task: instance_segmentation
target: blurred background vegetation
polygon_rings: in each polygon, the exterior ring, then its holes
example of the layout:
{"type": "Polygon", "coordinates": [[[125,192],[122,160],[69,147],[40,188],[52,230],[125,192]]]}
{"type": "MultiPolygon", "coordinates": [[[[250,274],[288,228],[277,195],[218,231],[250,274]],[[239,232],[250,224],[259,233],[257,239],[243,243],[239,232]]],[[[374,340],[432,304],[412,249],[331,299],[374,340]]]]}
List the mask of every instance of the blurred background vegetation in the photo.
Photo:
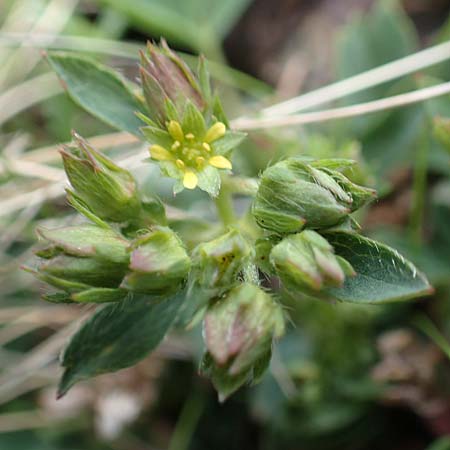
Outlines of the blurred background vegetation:
{"type": "MultiPolygon", "coordinates": [[[[349,157],[360,161],[360,170],[351,177],[379,189],[380,199],[359,217],[366,233],[399,249],[427,274],[436,290],[433,297],[405,304],[365,307],[286,299],[293,319],[287,334],[276,349],[270,371],[258,386],[243,389],[221,406],[209,382],[196,375],[201,352],[199,330],[172,335],[156,353],[133,368],[76,385],[64,399],[55,401],[55,388],[59,374],[57,355],[80,318],[91,311],[88,307],[46,304],[39,300],[41,285],[18,268],[29,259],[37,225],[51,226],[71,222],[74,215],[63,198],[65,179],[58,159],[58,143],[69,141],[71,128],[91,138],[92,143],[121,161],[131,158],[133,170],[144,188],[156,192],[176,207],[212,216],[202,193],[184,193],[172,199],[169,186],[153,166],[132,158],[143,150],[142,145],[126,134],[115,132],[80,109],[68,97],[41,55],[47,48],[85,53],[122,71],[130,79],[137,78],[137,51],[149,39],[166,38],[170,45],[183,52],[188,63],[195,63],[194,55],[203,53],[208,57],[215,84],[222,94],[231,117],[236,117],[392,61],[450,38],[450,0],[4,0],[0,1],[0,343],[0,449],[11,450],[285,450],[344,449],[391,450],[450,450],[450,151],[432,133],[435,117],[450,117],[450,96],[391,111],[318,125],[252,133],[235,158],[236,171],[252,176],[286,155],[300,154],[318,157],[349,157]]],[[[449,80],[450,61],[348,97],[334,106],[364,102],[449,80]]],[[[189,227],[181,220],[177,231],[183,234],[189,227]]],[[[249,203],[241,198],[236,205],[243,210],[249,203]]]]}

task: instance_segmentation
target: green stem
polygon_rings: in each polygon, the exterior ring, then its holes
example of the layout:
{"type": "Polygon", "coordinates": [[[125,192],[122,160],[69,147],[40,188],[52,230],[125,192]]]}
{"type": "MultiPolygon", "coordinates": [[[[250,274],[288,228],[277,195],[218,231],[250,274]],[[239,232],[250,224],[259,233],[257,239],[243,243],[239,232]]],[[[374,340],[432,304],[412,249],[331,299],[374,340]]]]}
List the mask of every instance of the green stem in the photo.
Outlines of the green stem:
{"type": "Polygon", "coordinates": [[[444,335],[440,331],[437,327],[430,319],[424,314],[417,317],[413,320],[413,323],[436,344],[450,360],[450,344],[444,335]]]}
{"type": "Polygon", "coordinates": [[[232,177],[228,177],[223,180],[223,183],[227,190],[232,193],[235,194],[247,195],[248,196],[255,197],[258,189],[258,180],[254,178],[233,176],[232,177]]]}
{"type": "Polygon", "coordinates": [[[412,240],[415,244],[420,245],[422,238],[422,233],[427,183],[428,157],[429,148],[430,144],[428,134],[424,131],[423,136],[419,143],[418,149],[416,155],[416,159],[414,168],[413,199],[410,220],[410,235],[412,240]]]}
{"type": "Polygon", "coordinates": [[[234,213],[232,194],[223,183],[219,194],[215,201],[216,206],[219,218],[220,218],[224,226],[226,227],[234,223],[236,220],[235,211],[234,213]]]}
{"type": "Polygon", "coordinates": [[[189,446],[193,434],[197,426],[199,420],[204,409],[205,399],[195,388],[186,401],[184,405],[176,425],[169,444],[168,450],[186,450],[189,446]]]}

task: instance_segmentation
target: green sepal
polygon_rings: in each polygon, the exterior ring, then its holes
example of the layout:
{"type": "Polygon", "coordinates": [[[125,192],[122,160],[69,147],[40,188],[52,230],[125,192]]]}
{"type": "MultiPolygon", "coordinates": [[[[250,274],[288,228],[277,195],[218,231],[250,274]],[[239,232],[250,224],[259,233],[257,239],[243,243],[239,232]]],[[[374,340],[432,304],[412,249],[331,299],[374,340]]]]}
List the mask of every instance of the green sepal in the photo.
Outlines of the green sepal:
{"type": "Polygon", "coordinates": [[[232,150],[236,148],[244,141],[247,136],[247,133],[232,131],[227,130],[226,134],[221,138],[217,140],[213,143],[215,154],[226,156],[228,156],[232,150]]]}
{"type": "Polygon", "coordinates": [[[199,81],[200,89],[207,105],[209,105],[211,101],[212,94],[211,90],[210,75],[208,70],[206,58],[202,55],[200,55],[198,61],[198,66],[197,70],[199,81]]]}
{"type": "Polygon", "coordinates": [[[219,366],[214,361],[214,360],[208,352],[206,352],[203,357],[200,364],[199,372],[210,379],[214,387],[218,393],[219,402],[223,403],[227,398],[235,392],[242,386],[250,383],[252,372],[251,370],[246,371],[236,375],[230,375],[227,369],[219,366]]]}
{"type": "Polygon", "coordinates": [[[57,292],[55,293],[50,293],[44,294],[40,297],[44,300],[51,303],[61,303],[68,304],[75,303],[70,294],[66,292],[57,292]]]}
{"type": "Polygon", "coordinates": [[[263,272],[269,275],[276,275],[275,269],[270,261],[270,254],[274,246],[280,241],[280,237],[275,235],[271,236],[257,239],[255,243],[255,253],[256,251],[255,261],[259,269],[263,272]]]}
{"type": "Polygon", "coordinates": [[[84,201],[74,192],[66,188],[66,196],[67,200],[72,207],[81,214],[89,220],[98,226],[105,229],[111,229],[111,227],[108,223],[101,219],[92,212],[84,201]]]}
{"type": "MultiPolygon", "coordinates": [[[[50,260],[45,260],[39,265],[38,270],[40,277],[53,277],[57,280],[67,280],[68,283],[81,283],[88,286],[105,287],[118,287],[122,279],[126,272],[127,264],[84,257],[83,258],[61,254],[50,260]]],[[[60,282],[58,286],[49,278],[44,280],[49,283],[64,289],[60,282]]]]}
{"type": "Polygon", "coordinates": [[[216,93],[214,96],[212,108],[213,116],[219,121],[225,124],[227,128],[230,128],[230,125],[226,115],[223,108],[220,98],[216,93]]]}
{"type": "Polygon", "coordinates": [[[206,132],[206,126],[204,118],[200,111],[191,101],[187,101],[184,112],[182,124],[181,124],[184,134],[192,133],[197,139],[201,139],[206,132]]]}
{"type": "Polygon", "coordinates": [[[57,288],[63,290],[67,292],[78,292],[90,288],[91,286],[81,282],[66,279],[62,278],[46,273],[44,273],[29,267],[23,267],[23,271],[24,270],[30,273],[34,276],[39,280],[57,288]]]}
{"type": "Polygon", "coordinates": [[[170,149],[170,147],[173,143],[173,140],[167,131],[165,131],[160,128],[155,127],[148,125],[149,126],[142,127],[141,130],[143,134],[147,141],[151,144],[156,144],[168,149],[170,149]]]}
{"type": "Polygon", "coordinates": [[[118,302],[126,299],[130,294],[129,292],[123,289],[96,288],[86,290],[76,293],[74,293],[70,296],[73,301],[79,303],[101,303],[118,302]]]}
{"type": "Polygon", "coordinates": [[[209,194],[212,197],[216,197],[219,195],[221,183],[221,177],[219,172],[216,168],[209,165],[206,165],[202,170],[197,172],[198,180],[198,187],[209,194]]]}

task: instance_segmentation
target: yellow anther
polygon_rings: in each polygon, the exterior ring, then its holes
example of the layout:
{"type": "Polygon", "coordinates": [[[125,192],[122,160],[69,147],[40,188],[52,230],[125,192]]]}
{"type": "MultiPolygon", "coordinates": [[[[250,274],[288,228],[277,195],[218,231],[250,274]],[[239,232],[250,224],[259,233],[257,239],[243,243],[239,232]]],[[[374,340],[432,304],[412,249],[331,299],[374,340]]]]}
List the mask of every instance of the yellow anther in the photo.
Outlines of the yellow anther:
{"type": "Polygon", "coordinates": [[[169,133],[174,140],[181,142],[183,142],[184,138],[184,134],[182,130],[181,126],[177,121],[171,120],[167,128],[169,133]]]}
{"type": "Polygon", "coordinates": [[[186,139],[191,140],[195,139],[195,138],[194,134],[190,133],[189,133],[185,135],[186,139]]]}
{"type": "Polygon", "coordinates": [[[196,159],[196,163],[199,167],[203,166],[206,161],[204,157],[198,156],[196,159]]]}
{"type": "Polygon", "coordinates": [[[211,150],[211,148],[209,144],[205,142],[203,142],[202,145],[203,149],[207,151],[208,152],[212,151],[211,150]]]}
{"type": "Polygon", "coordinates": [[[218,155],[210,158],[208,162],[214,167],[221,169],[232,169],[232,165],[230,161],[226,158],[224,156],[218,155]]]}
{"type": "Polygon", "coordinates": [[[150,154],[153,159],[161,161],[165,161],[173,159],[173,157],[170,152],[163,147],[155,144],[150,147],[150,154]]]}
{"type": "Polygon", "coordinates": [[[181,145],[180,140],[179,142],[178,140],[174,142],[171,147],[172,150],[177,150],[180,146],[181,145]]]}
{"type": "Polygon", "coordinates": [[[210,143],[224,136],[226,132],[226,126],[221,122],[217,122],[209,128],[206,133],[204,140],[206,143],[210,143]]]}
{"type": "Polygon", "coordinates": [[[183,180],[183,184],[185,188],[190,189],[195,189],[198,183],[198,179],[197,175],[193,172],[189,171],[187,171],[184,176],[183,180]]]}
{"type": "Polygon", "coordinates": [[[177,167],[182,170],[185,168],[185,164],[181,159],[177,159],[176,162],[177,167]]]}

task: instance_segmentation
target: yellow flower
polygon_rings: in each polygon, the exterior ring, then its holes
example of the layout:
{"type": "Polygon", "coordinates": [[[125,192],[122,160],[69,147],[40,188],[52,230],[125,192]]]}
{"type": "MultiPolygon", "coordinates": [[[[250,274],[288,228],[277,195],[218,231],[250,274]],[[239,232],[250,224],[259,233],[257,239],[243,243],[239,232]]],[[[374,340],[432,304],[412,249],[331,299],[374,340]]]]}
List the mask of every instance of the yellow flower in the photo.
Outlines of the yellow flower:
{"type": "Polygon", "coordinates": [[[162,162],[167,162],[172,163],[173,167],[177,170],[184,187],[188,189],[195,189],[199,182],[199,174],[209,166],[214,167],[215,169],[232,170],[232,165],[229,159],[222,155],[215,154],[214,149],[214,142],[218,140],[224,136],[226,132],[226,126],[221,122],[216,122],[205,132],[203,136],[196,136],[191,132],[185,133],[178,121],[172,120],[167,125],[167,130],[168,134],[173,141],[167,148],[157,144],[150,146],[150,152],[152,159],[162,162]]]}

